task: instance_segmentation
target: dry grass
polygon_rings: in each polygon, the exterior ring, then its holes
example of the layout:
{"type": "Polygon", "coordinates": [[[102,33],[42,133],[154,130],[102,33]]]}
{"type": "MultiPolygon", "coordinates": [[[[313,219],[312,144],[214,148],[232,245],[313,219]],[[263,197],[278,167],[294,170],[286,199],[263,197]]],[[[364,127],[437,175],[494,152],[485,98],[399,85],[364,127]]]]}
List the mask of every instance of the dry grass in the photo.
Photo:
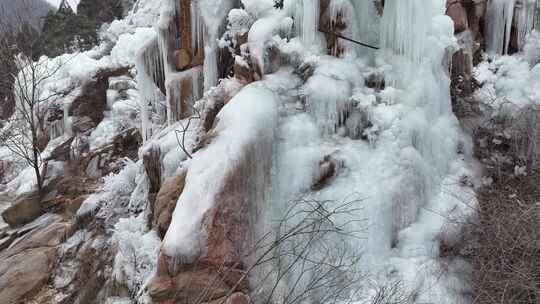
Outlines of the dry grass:
{"type": "Polygon", "coordinates": [[[475,146],[475,154],[484,166],[484,175],[492,178],[492,183],[482,186],[477,192],[478,203],[475,216],[461,220],[458,235],[451,238],[441,237],[440,254],[442,258],[451,257],[460,257],[468,261],[472,266],[472,275],[470,279],[472,304],[540,304],[540,124],[540,112],[535,107],[528,107],[511,116],[502,116],[495,117],[474,132],[475,146]],[[519,172],[518,168],[525,169],[519,172]]]}

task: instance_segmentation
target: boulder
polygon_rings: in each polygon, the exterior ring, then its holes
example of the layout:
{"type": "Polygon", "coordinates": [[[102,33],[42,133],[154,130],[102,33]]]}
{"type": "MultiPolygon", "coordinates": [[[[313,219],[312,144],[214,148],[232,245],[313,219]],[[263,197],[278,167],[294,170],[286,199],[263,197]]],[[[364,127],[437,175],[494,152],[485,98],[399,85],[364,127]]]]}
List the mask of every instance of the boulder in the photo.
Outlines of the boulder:
{"type": "Polygon", "coordinates": [[[71,226],[68,222],[65,222],[61,216],[57,215],[46,214],[39,219],[36,223],[31,223],[17,231],[17,237],[12,244],[9,249],[1,254],[0,257],[10,256],[26,252],[26,251],[38,248],[53,248],[61,243],[64,239],[71,226]],[[30,231],[26,231],[28,228],[30,231]]]}
{"type": "Polygon", "coordinates": [[[5,258],[0,263],[0,299],[2,299],[2,303],[13,304],[25,303],[25,300],[39,291],[48,281],[51,269],[51,263],[55,253],[55,248],[45,247],[28,250],[5,258]]]}
{"type": "Polygon", "coordinates": [[[10,304],[27,303],[29,299],[41,290],[48,283],[52,268],[55,258],[56,248],[64,239],[67,232],[71,227],[69,223],[63,222],[61,216],[51,215],[45,215],[38,220],[19,229],[12,234],[16,238],[8,249],[5,249],[0,255],[0,299],[2,299],[2,303],[10,304]]]}
{"type": "Polygon", "coordinates": [[[319,163],[319,170],[317,171],[311,186],[312,190],[319,190],[323,188],[327,185],[332,178],[337,175],[339,169],[343,167],[343,162],[332,155],[326,155],[319,163]]]}
{"type": "Polygon", "coordinates": [[[158,259],[156,272],[149,285],[150,295],[155,303],[193,303],[188,300],[195,294],[203,298],[203,303],[222,298],[233,292],[249,293],[249,288],[247,280],[250,261],[248,254],[256,245],[251,242],[257,237],[254,218],[258,213],[265,186],[270,179],[271,167],[271,156],[264,152],[272,147],[273,137],[264,135],[274,129],[277,123],[278,109],[275,103],[275,96],[269,91],[252,87],[246,88],[228,103],[230,111],[246,109],[242,105],[249,102],[249,98],[243,98],[241,94],[258,93],[259,97],[268,102],[253,110],[247,119],[239,123],[226,124],[228,113],[224,114],[211,132],[221,139],[220,143],[213,142],[200,150],[190,164],[186,178],[187,182],[180,197],[176,208],[200,208],[192,216],[196,216],[193,228],[182,227],[182,217],[173,218],[158,259]],[[190,177],[196,181],[200,178],[213,180],[215,184],[213,189],[204,189],[209,192],[201,195],[198,182],[190,181],[190,177]],[[193,246],[177,250],[176,240],[181,239],[192,233],[190,237],[195,239],[193,246]],[[247,128],[252,129],[251,135],[230,143],[229,136],[247,128]],[[212,159],[217,151],[224,150],[229,154],[225,159],[209,164],[207,159],[212,159]],[[212,148],[214,144],[223,145],[217,150],[212,148]],[[173,236],[173,230],[184,229],[173,236]],[[187,279],[192,284],[184,284],[187,279]],[[210,290],[211,294],[203,292],[210,290]],[[246,187],[249,183],[254,186],[246,187]]]}
{"type": "Polygon", "coordinates": [[[230,287],[221,279],[218,269],[202,268],[198,269],[192,269],[184,271],[172,278],[164,276],[154,278],[149,287],[149,293],[155,303],[166,303],[174,298],[174,303],[203,303],[212,301],[217,299],[221,299],[229,293],[230,287]]]}
{"type": "Polygon", "coordinates": [[[108,238],[102,235],[104,229],[93,226],[95,222],[91,223],[85,226],[90,230],[86,236],[90,241],[75,242],[74,246],[67,246],[63,245],[62,254],[57,260],[57,265],[54,270],[54,275],[53,286],[57,294],[57,299],[54,303],[61,304],[84,303],[104,303],[102,296],[106,293],[113,293],[119,290],[110,284],[112,277],[112,267],[116,251],[115,246],[110,246],[108,238]]]}
{"type": "Polygon", "coordinates": [[[44,212],[40,203],[40,197],[38,193],[32,193],[30,194],[22,195],[15,200],[10,207],[9,207],[2,213],[2,217],[6,223],[13,227],[18,226],[25,224],[34,220],[44,212]]]}
{"type": "Polygon", "coordinates": [[[170,224],[172,216],[178,200],[184,188],[187,170],[183,170],[182,173],[174,177],[167,179],[163,184],[157,195],[154,205],[152,222],[152,226],[157,229],[159,236],[163,238],[170,224]]]}

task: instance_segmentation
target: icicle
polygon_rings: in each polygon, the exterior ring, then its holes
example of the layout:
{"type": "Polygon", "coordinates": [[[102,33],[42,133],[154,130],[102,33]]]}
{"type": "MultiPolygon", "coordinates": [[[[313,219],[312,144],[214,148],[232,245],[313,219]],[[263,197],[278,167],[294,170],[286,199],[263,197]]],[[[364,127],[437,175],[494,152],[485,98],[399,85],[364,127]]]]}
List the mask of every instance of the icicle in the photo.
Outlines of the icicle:
{"type": "Polygon", "coordinates": [[[204,24],[200,14],[199,6],[198,1],[193,1],[190,3],[191,19],[191,42],[193,50],[195,54],[203,50],[204,46],[204,24]]]}
{"type": "Polygon", "coordinates": [[[319,0],[303,0],[303,7],[302,30],[302,39],[304,43],[308,46],[314,46],[317,42],[317,38],[319,31],[319,25],[320,7],[319,0]]]}
{"type": "Polygon", "coordinates": [[[317,123],[322,133],[326,135],[335,134],[338,130],[339,126],[345,123],[347,113],[350,113],[351,105],[350,97],[352,93],[352,88],[350,83],[344,80],[339,80],[323,75],[315,75],[309,79],[303,89],[303,93],[306,99],[306,104],[308,111],[313,117],[317,123]],[[329,88],[326,90],[320,90],[324,87],[329,88]]]}
{"type": "MultiPolygon", "coordinates": [[[[355,1],[353,0],[352,3],[355,9],[355,13],[356,17],[353,19],[357,22],[356,29],[353,36],[355,40],[370,44],[375,46],[379,45],[380,26],[381,20],[374,3],[374,1],[355,1]]],[[[364,54],[371,50],[364,47],[360,47],[356,46],[358,50],[359,54],[364,54]]]]}
{"type": "Polygon", "coordinates": [[[202,67],[194,67],[192,69],[176,73],[170,74],[166,84],[167,90],[167,104],[169,125],[187,117],[193,113],[192,109],[196,101],[200,99],[202,95],[200,82],[201,82],[203,71],[202,67]]]}
{"type": "Polygon", "coordinates": [[[488,54],[506,54],[510,43],[512,22],[513,24],[514,10],[516,0],[491,0],[488,5],[486,15],[486,46],[488,54]]]}
{"type": "Polygon", "coordinates": [[[57,121],[53,121],[49,127],[49,137],[51,140],[62,136],[64,135],[64,121],[62,120],[55,120],[57,121]]]}
{"type": "Polygon", "coordinates": [[[204,70],[204,89],[205,91],[216,85],[219,77],[218,72],[218,40],[222,31],[224,22],[229,12],[233,6],[233,0],[199,0],[198,3],[199,9],[199,13],[204,23],[206,31],[205,34],[205,49],[204,70]]]}
{"type": "Polygon", "coordinates": [[[517,41],[519,50],[523,50],[524,45],[528,34],[533,30],[534,24],[535,12],[537,4],[537,0],[523,0],[517,5],[516,3],[516,10],[518,10],[517,17],[517,28],[518,36],[517,41]]]}
{"type": "MultiPolygon", "coordinates": [[[[158,43],[161,55],[163,59],[163,64],[165,83],[165,90],[167,98],[170,99],[177,92],[171,91],[178,89],[170,85],[169,82],[171,75],[175,70],[173,52],[178,48],[176,23],[173,21],[176,17],[177,7],[175,1],[169,0],[163,8],[158,26],[158,43]]],[[[167,122],[170,124],[175,121],[175,114],[171,108],[171,103],[167,102],[164,113],[162,109],[160,115],[162,117],[167,117],[167,122]]]]}
{"type": "Polygon", "coordinates": [[[73,136],[72,126],[72,122],[70,116],[69,118],[69,113],[70,103],[66,102],[64,102],[63,105],[63,114],[64,134],[69,136],[73,136]]]}
{"type": "Polygon", "coordinates": [[[382,47],[392,50],[398,54],[406,56],[414,62],[420,62],[421,58],[422,52],[426,44],[426,38],[427,30],[430,26],[433,7],[432,1],[418,0],[387,0],[385,4],[381,27],[381,43],[382,47]]]}
{"type": "Polygon", "coordinates": [[[141,125],[141,133],[145,141],[153,136],[153,129],[154,123],[159,124],[163,123],[165,108],[162,103],[163,97],[159,87],[164,86],[165,79],[163,61],[159,46],[157,39],[154,39],[141,48],[136,58],[137,78],[137,82],[140,95],[141,125]]]}

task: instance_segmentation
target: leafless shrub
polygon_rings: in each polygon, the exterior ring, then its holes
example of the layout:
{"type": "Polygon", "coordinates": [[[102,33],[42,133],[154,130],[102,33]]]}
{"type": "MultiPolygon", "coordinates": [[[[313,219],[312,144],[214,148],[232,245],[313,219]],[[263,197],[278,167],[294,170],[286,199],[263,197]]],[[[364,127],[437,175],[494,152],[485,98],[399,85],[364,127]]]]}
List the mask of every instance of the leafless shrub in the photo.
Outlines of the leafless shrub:
{"type": "MultiPolygon", "coordinates": [[[[250,262],[229,292],[222,300],[222,304],[249,278],[252,303],[279,304],[322,303],[353,303],[361,288],[365,275],[358,269],[361,256],[351,245],[354,239],[362,236],[362,230],[357,229],[363,221],[357,218],[359,200],[339,202],[300,199],[290,202],[290,207],[275,224],[275,231],[268,232],[258,239],[250,250],[244,255],[250,262]]],[[[205,289],[194,303],[203,303],[214,290],[210,287],[205,289]]],[[[235,268],[224,265],[217,272],[223,273],[235,268]]],[[[216,283],[221,279],[216,278],[216,283]]]]}
{"type": "MultiPolygon", "coordinates": [[[[52,64],[48,59],[36,59],[38,36],[36,32],[29,31],[21,34],[23,36],[5,45],[0,45],[0,66],[9,66],[13,62],[17,68],[2,72],[2,76],[8,78],[12,83],[13,94],[15,98],[15,113],[0,131],[0,143],[26,164],[34,169],[38,191],[42,192],[46,171],[46,166],[41,158],[41,151],[44,147],[42,142],[46,115],[45,105],[68,95],[74,88],[68,88],[61,90],[48,90],[44,88],[45,83],[53,78],[70,59],[52,64]]],[[[0,26],[5,26],[4,21],[0,19],[0,26]]],[[[23,15],[13,17],[24,20],[23,15]]]]}
{"type": "Polygon", "coordinates": [[[175,134],[177,142],[177,143],[182,150],[188,158],[192,159],[192,155],[191,154],[186,146],[186,133],[190,131],[190,127],[193,121],[196,120],[200,120],[201,118],[201,114],[199,110],[195,107],[190,105],[190,107],[194,113],[195,114],[187,118],[187,122],[185,124],[181,122],[179,122],[180,126],[181,126],[181,130],[175,130],[175,134]]]}
{"type": "Polygon", "coordinates": [[[395,280],[377,287],[376,288],[376,294],[370,302],[372,304],[410,304],[414,303],[415,297],[415,292],[408,292],[406,288],[401,280],[395,280]]]}

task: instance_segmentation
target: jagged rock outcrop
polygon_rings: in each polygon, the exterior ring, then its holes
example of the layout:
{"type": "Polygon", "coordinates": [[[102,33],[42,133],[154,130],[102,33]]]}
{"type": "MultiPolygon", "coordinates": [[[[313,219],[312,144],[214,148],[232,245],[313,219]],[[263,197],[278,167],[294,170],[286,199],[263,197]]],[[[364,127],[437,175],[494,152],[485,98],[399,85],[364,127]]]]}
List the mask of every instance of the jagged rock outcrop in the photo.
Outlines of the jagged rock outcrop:
{"type": "Polygon", "coordinates": [[[319,190],[329,183],[332,178],[337,175],[339,171],[344,165],[342,160],[340,160],[333,155],[326,155],[319,163],[319,167],[313,180],[311,188],[313,190],[319,190]]]}
{"type": "Polygon", "coordinates": [[[81,92],[74,100],[69,107],[68,114],[73,117],[74,125],[74,131],[78,133],[84,133],[94,128],[103,120],[105,111],[107,106],[107,91],[109,88],[109,78],[125,75],[129,73],[129,69],[124,68],[99,71],[92,79],[91,79],[82,86],[81,92]]]}
{"type": "Polygon", "coordinates": [[[33,221],[43,213],[43,209],[41,205],[40,197],[38,193],[29,193],[31,194],[21,196],[16,199],[9,208],[8,208],[2,213],[2,217],[6,223],[7,223],[11,226],[17,226],[33,221]]]}
{"type": "Polygon", "coordinates": [[[64,239],[66,234],[71,226],[59,216],[53,215],[45,215],[35,223],[29,224],[12,233],[18,236],[11,242],[11,247],[5,250],[0,253],[0,298],[4,303],[9,304],[27,303],[35,295],[48,283],[51,274],[54,268],[54,264],[56,253],[56,248],[64,239]]]}
{"type": "Polygon", "coordinates": [[[186,171],[184,170],[181,174],[170,178],[165,181],[157,194],[152,212],[152,225],[158,232],[161,238],[163,238],[170,224],[176,204],[185,186],[186,171]]]}
{"type": "Polygon", "coordinates": [[[487,5],[487,0],[447,0],[446,7],[447,11],[446,12],[449,17],[451,17],[454,23],[454,30],[456,34],[469,30],[472,32],[475,41],[481,44],[483,43],[483,30],[482,26],[484,23],[487,5]]]}
{"type": "Polygon", "coordinates": [[[178,33],[182,33],[179,38],[179,49],[174,52],[176,69],[180,71],[186,70],[190,68],[202,65],[204,61],[204,49],[197,40],[188,33],[193,33],[192,28],[193,23],[192,21],[195,16],[191,16],[191,0],[179,0],[178,3],[178,18],[177,16],[178,33]],[[196,45],[192,45],[194,41],[196,45]]]}
{"type": "MultiPolygon", "coordinates": [[[[252,224],[252,215],[256,213],[257,200],[270,171],[269,149],[271,144],[271,137],[263,134],[272,134],[275,116],[277,110],[274,96],[266,91],[252,87],[243,89],[244,97],[233,98],[222,111],[214,128],[215,138],[209,145],[200,149],[187,169],[186,183],[175,210],[175,215],[189,209],[201,204],[209,209],[199,214],[201,222],[192,228],[183,227],[182,229],[192,229],[197,239],[195,256],[184,256],[182,252],[172,252],[166,249],[161,251],[158,261],[157,271],[149,286],[149,293],[155,303],[192,303],[196,299],[209,302],[227,297],[235,293],[248,294],[247,260],[253,232],[250,228],[252,224]],[[208,193],[203,196],[200,201],[194,201],[200,191],[196,180],[206,177],[220,180],[215,189],[207,189],[208,193]],[[236,120],[234,110],[239,110],[248,105],[257,109],[252,117],[243,122],[236,120]],[[215,159],[211,165],[207,162],[224,148],[229,153],[227,157],[215,159]],[[255,106],[247,96],[257,96],[262,99],[255,106]],[[247,127],[250,132],[239,137],[233,135],[247,127]],[[254,187],[245,187],[248,183],[254,187]],[[260,122],[268,119],[268,123],[260,122]],[[258,179],[254,184],[253,179],[258,179]]],[[[164,247],[176,248],[176,239],[183,237],[173,232],[181,225],[180,217],[173,219],[164,241],[164,247]]],[[[227,300],[238,302],[245,298],[239,294],[227,300]]],[[[191,255],[192,249],[185,248],[191,255]]]]}

